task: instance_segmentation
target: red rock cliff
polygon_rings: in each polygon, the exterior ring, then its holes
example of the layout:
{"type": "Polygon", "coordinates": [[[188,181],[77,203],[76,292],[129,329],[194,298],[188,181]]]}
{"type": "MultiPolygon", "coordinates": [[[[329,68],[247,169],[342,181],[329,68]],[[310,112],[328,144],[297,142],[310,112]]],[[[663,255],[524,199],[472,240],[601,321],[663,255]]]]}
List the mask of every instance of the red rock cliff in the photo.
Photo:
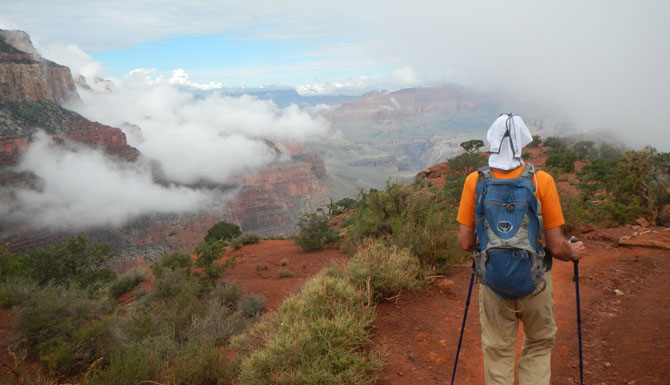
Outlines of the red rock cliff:
{"type": "Polygon", "coordinates": [[[20,31],[0,31],[0,103],[15,102],[34,102],[47,100],[59,104],[79,98],[76,87],[71,75],[69,68],[41,58],[36,52],[28,35],[20,31]]]}

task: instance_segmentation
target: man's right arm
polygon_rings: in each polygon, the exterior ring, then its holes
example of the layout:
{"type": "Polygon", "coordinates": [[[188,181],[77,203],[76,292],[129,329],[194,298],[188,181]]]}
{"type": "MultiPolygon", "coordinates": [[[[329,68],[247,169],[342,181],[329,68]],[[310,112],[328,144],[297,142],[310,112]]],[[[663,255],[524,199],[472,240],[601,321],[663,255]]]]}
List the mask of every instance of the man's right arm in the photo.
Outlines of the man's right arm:
{"type": "Polygon", "coordinates": [[[466,251],[474,251],[475,235],[475,227],[467,226],[460,223],[458,239],[459,244],[462,249],[466,251]]]}

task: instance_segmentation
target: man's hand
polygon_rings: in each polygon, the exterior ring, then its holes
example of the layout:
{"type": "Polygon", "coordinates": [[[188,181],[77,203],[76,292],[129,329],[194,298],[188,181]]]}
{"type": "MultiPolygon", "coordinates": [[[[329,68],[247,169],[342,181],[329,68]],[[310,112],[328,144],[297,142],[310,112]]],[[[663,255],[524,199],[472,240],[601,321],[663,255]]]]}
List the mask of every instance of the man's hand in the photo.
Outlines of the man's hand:
{"type": "Polygon", "coordinates": [[[584,244],[575,237],[573,236],[568,243],[568,245],[571,250],[571,257],[573,261],[583,258],[585,252],[585,248],[584,244]]]}

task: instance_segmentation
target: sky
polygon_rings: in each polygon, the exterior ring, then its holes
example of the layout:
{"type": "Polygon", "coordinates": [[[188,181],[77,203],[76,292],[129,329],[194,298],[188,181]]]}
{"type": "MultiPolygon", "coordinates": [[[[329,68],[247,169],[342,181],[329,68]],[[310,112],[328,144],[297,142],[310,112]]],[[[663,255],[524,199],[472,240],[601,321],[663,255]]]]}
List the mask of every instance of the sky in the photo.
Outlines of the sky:
{"type": "Polygon", "coordinates": [[[76,146],[54,147],[46,136],[36,138],[36,151],[29,151],[18,167],[39,174],[46,183],[42,191],[10,192],[19,202],[0,201],[0,215],[20,221],[45,211],[54,215],[39,218],[39,226],[64,226],[58,219],[66,212],[73,220],[72,227],[123,223],[135,215],[167,208],[179,212],[207,207],[213,203],[213,192],[191,187],[204,180],[222,183],[272,162],[277,156],[266,140],[316,140],[328,134],[330,124],[309,111],[293,106],[281,108],[271,101],[212,94],[203,98],[195,97],[195,91],[245,87],[292,88],[304,95],[333,94],[359,95],[369,90],[394,90],[408,87],[455,84],[481,92],[491,92],[558,111],[580,131],[606,131],[635,148],[650,144],[662,151],[670,151],[670,132],[665,114],[670,108],[670,22],[670,2],[663,0],[574,0],[554,1],[532,0],[418,0],[414,1],[378,0],[357,1],[257,0],[241,1],[187,0],[67,0],[0,0],[0,29],[19,29],[28,33],[41,54],[87,77],[96,90],[104,91],[106,84],[91,81],[95,76],[113,81],[116,92],[79,92],[84,103],[70,106],[88,118],[124,129],[129,143],[140,150],[147,161],[130,170],[100,155],[76,146]],[[150,161],[161,164],[168,185],[157,185],[151,177],[150,161]],[[87,171],[110,176],[100,181],[103,190],[88,191],[87,171]],[[48,168],[47,165],[89,164],[90,170],[74,167],[48,168]],[[116,208],[113,214],[94,209],[105,205],[116,208]],[[75,190],[58,181],[70,181],[75,190]],[[127,195],[124,186],[130,186],[133,193],[127,195]],[[73,170],[66,176],[57,170],[73,170]]]}

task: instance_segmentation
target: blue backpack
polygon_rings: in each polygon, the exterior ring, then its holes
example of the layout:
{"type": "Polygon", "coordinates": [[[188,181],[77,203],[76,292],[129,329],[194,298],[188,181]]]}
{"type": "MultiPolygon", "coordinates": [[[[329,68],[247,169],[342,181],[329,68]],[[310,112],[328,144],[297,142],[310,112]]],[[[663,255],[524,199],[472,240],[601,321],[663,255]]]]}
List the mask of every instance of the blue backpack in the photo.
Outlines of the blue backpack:
{"type": "Polygon", "coordinates": [[[537,238],[541,237],[544,245],[544,232],[541,214],[541,204],[535,195],[535,187],[532,182],[536,168],[531,164],[527,164],[518,178],[508,179],[494,179],[489,166],[478,169],[479,181],[476,188],[475,225],[477,244],[474,255],[475,261],[475,271],[479,281],[487,286],[501,297],[507,299],[517,299],[529,295],[542,285],[547,286],[543,276],[546,269],[544,261],[545,253],[537,238]]]}

